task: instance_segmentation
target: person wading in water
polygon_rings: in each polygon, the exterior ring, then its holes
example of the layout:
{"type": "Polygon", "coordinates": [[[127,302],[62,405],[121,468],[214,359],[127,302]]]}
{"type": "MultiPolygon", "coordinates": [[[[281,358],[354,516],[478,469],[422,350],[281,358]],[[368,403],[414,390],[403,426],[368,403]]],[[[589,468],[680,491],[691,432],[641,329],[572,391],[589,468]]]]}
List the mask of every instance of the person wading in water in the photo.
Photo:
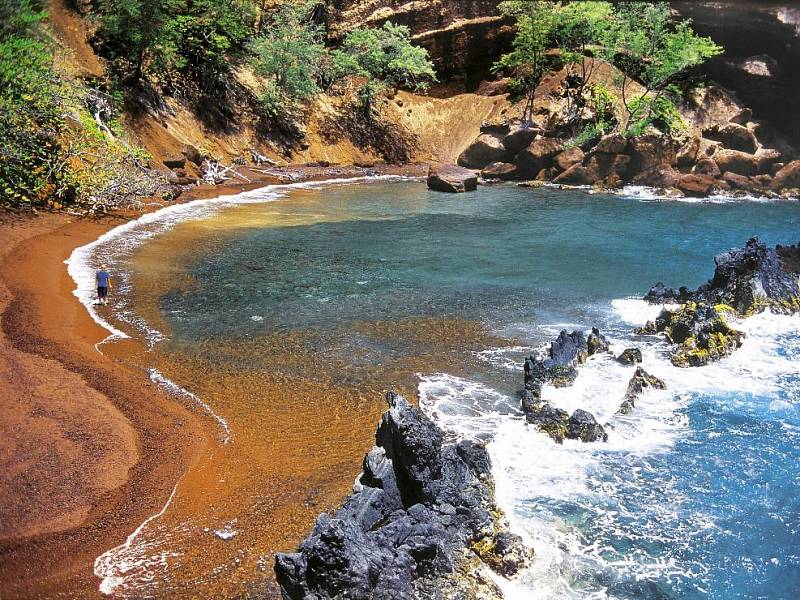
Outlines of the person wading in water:
{"type": "Polygon", "coordinates": [[[111,279],[109,274],[106,269],[106,265],[102,265],[100,269],[96,273],[97,292],[98,296],[99,304],[106,305],[107,303],[107,297],[108,291],[111,286],[111,279]]]}

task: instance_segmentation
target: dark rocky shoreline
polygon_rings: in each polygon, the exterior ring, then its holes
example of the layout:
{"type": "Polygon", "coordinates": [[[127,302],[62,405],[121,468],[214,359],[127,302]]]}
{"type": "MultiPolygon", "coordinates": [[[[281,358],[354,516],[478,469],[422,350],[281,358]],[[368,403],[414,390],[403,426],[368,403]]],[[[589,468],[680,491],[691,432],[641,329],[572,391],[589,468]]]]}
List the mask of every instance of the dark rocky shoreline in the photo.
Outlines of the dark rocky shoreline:
{"type": "Polygon", "coordinates": [[[392,392],[386,394],[390,409],[384,413],[376,433],[376,446],[364,457],[363,470],[343,506],[333,515],[321,514],[312,533],[301,543],[298,552],[276,556],[275,573],[285,599],[411,599],[502,598],[502,594],[486,571],[490,568],[505,576],[512,576],[525,566],[533,554],[517,535],[509,532],[499,509],[494,505],[494,486],[489,455],[482,444],[467,439],[454,444],[445,441],[443,432],[419,410],[392,392]]]}

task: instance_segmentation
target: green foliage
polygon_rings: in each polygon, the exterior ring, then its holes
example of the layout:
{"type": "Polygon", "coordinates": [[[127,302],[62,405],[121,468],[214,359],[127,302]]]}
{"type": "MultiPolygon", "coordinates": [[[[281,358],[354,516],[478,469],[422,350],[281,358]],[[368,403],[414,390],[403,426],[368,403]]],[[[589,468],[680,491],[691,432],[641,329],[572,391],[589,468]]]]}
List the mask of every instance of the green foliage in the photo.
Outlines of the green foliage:
{"type": "Polygon", "coordinates": [[[568,142],[565,146],[569,148],[571,147],[582,146],[588,142],[599,139],[607,130],[607,124],[601,121],[587,123],[581,132],[568,142]]]}
{"type": "Polygon", "coordinates": [[[590,107],[594,116],[596,123],[610,124],[612,125],[617,122],[617,105],[619,100],[615,94],[605,85],[601,83],[596,83],[591,85],[590,96],[590,107]]]}
{"type": "Polygon", "coordinates": [[[346,35],[341,48],[331,52],[333,77],[339,77],[351,75],[364,77],[396,87],[403,87],[416,90],[424,90],[437,79],[426,49],[411,44],[409,27],[387,23],[381,29],[365,28],[357,28],[346,35]]]}
{"type": "Polygon", "coordinates": [[[272,22],[263,35],[257,37],[250,45],[251,63],[256,73],[265,80],[261,96],[261,102],[266,113],[273,117],[278,116],[282,109],[291,108],[296,102],[307,100],[319,91],[318,82],[323,74],[323,61],[326,51],[323,41],[324,37],[323,29],[309,20],[309,13],[315,3],[306,2],[297,4],[287,3],[281,5],[272,22]]]}
{"type": "Polygon", "coordinates": [[[109,60],[114,71],[124,79],[140,80],[146,75],[152,77],[164,87],[173,90],[181,87],[180,80],[186,76],[205,90],[215,89],[230,69],[230,57],[242,54],[256,15],[250,0],[101,0],[98,7],[98,27],[95,42],[102,55],[109,60]]]}
{"type": "Polygon", "coordinates": [[[41,22],[47,14],[31,0],[0,0],[0,196],[16,204],[31,204],[36,202],[44,192],[52,173],[58,170],[58,136],[62,126],[58,103],[58,81],[52,70],[52,53],[50,45],[41,28],[41,22]]]}
{"type": "MultiPolygon", "coordinates": [[[[626,77],[635,78],[645,86],[645,93],[635,98],[628,98],[623,94],[623,102],[628,114],[626,128],[634,127],[637,131],[651,123],[664,127],[667,132],[674,131],[680,122],[674,106],[664,95],[668,87],[687,77],[692,68],[721,53],[723,49],[711,39],[694,34],[689,19],[673,23],[669,5],[665,2],[623,2],[618,5],[604,43],[610,58],[615,61],[626,77]]],[[[624,92],[626,80],[622,80],[624,92]]]]}
{"type": "Polygon", "coordinates": [[[512,77],[512,85],[526,94],[528,98],[523,118],[530,121],[534,106],[534,91],[549,68],[550,60],[547,54],[558,25],[558,14],[561,4],[544,0],[510,0],[500,3],[498,7],[502,14],[516,18],[517,31],[512,44],[512,51],[503,55],[493,67],[494,72],[503,71],[510,73],[512,77]]]}
{"type": "Polygon", "coordinates": [[[648,126],[652,125],[667,134],[672,135],[680,133],[685,130],[686,126],[674,102],[664,93],[653,96],[639,96],[630,101],[630,112],[631,116],[626,133],[630,137],[643,133],[648,126]]]}

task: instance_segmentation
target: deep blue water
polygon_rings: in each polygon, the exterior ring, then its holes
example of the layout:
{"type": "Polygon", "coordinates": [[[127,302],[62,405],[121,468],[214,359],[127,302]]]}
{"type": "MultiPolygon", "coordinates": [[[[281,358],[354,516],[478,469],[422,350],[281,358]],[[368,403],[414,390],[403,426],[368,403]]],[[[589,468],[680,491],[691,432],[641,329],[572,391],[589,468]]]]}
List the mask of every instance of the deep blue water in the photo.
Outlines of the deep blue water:
{"type": "MultiPolygon", "coordinates": [[[[760,316],[742,325],[749,338],[735,356],[709,368],[684,370],[671,367],[659,342],[633,338],[630,330],[653,311],[636,300],[655,282],[696,287],[712,275],[714,255],[757,235],[769,243],[796,243],[800,237],[800,202],[670,202],[511,186],[484,187],[469,195],[430,193],[422,184],[406,182],[340,186],[305,193],[304,197],[228,209],[254,215],[261,211],[283,212],[286,224],[215,232],[211,253],[195,249],[190,270],[198,286],[160,298],[161,309],[173,328],[173,340],[182,343],[304,329],[345,331],[359,323],[431,316],[455,316],[480,321],[490,330],[515,340],[520,348],[487,349],[475,374],[423,373],[419,392],[425,408],[446,429],[490,439],[500,499],[516,528],[530,539],[539,557],[533,570],[508,587],[509,598],[752,598],[791,599],[800,597],[800,353],[799,318],[760,316]],[[645,368],[666,380],[670,389],[646,395],[630,417],[614,416],[631,372],[604,358],[589,361],[573,388],[546,391],[557,405],[590,408],[609,428],[609,444],[559,446],[525,425],[516,408],[522,357],[567,325],[588,328],[596,323],[608,333],[618,351],[635,342],[645,353],[645,368]]],[[[355,338],[380,365],[387,348],[364,338],[363,330],[355,338]]],[[[321,360],[330,348],[316,348],[321,360]]]]}

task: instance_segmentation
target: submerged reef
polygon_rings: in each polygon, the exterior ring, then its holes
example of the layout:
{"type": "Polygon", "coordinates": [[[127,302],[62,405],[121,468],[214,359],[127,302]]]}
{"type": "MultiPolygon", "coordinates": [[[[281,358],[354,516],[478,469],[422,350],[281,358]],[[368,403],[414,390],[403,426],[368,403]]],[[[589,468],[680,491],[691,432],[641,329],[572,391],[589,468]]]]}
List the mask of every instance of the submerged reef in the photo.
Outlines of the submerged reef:
{"type": "Polygon", "coordinates": [[[734,248],[715,257],[715,270],[713,278],[692,292],[684,286],[676,290],[659,282],[649,290],[644,299],[651,303],[678,303],[678,309],[664,309],[657,318],[638,330],[642,334],[663,334],[672,346],[671,362],[678,367],[703,366],[729,355],[741,346],[745,335],[728,324],[728,318],[742,318],[768,309],[777,313],[790,314],[800,311],[800,248],[793,246],[770,248],[754,236],[740,249],[734,248]]]}
{"type": "Polygon", "coordinates": [[[276,556],[275,573],[285,599],[397,599],[502,598],[502,594],[486,571],[491,569],[505,576],[512,576],[527,564],[533,554],[520,537],[508,531],[501,513],[494,503],[494,484],[491,472],[491,460],[483,444],[470,439],[448,444],[442,431],[418,409],[391,391],[386,397],[391,408],[383,414],[376,435],[376,444],[364,458],[363,467],[352,493],[334,515],[320,514],[313,530],[295,553],[281,553],[276,556]]]}

